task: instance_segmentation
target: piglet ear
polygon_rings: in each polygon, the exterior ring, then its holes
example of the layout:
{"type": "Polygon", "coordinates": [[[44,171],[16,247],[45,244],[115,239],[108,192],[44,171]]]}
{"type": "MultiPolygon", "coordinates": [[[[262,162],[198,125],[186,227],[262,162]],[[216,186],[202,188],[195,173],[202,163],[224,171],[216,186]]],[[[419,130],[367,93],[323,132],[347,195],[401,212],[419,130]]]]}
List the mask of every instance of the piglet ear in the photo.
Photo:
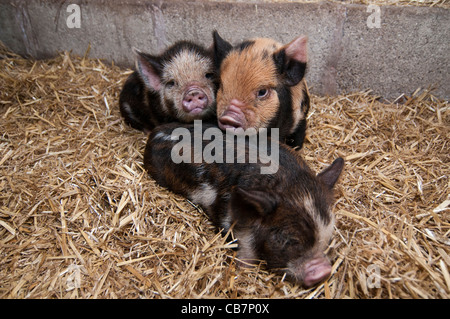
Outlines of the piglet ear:
{"type": "Polygon", "coordinates": [[[300,36],[295,39],[289,43],[284,46],[274,54],[274,60],[279,72],[284,76],[285,82],[288,86],[295,86],[304,78],[306,70],[307,58],[307,44],[308,38],[305,36],[300,36]]]}
{"type": "Polygon", "coordinates": [[[214,43],[213,41],[214,53],[214,62],[216,69],[220,69],[220,65],[223,60],[232,48],[232,45],[228,42],[222,38],[220,36],[216,30],[214,30],[213,33],[213,37],[214,43]]]}
{"type": "Polygon", "coordinates": [[[286,52],[286,56],[290,59],[303,63],[307,64],[307,47],[308,37],[306,36],[299,36],[288,44],[284,46],[286,52]]]}
{"type": "Polygon", "coordinates": [[[268,215],[276,209],[277,203],[275,199],[271,195],[266,192],[257,190],[245,190],[237,186],[231,196],[231,208],[235,218],[240,220],[245,219],[258,218],[263,217],[268,215]]]}
{"type": "Polygon", "coordinates": [[[136,56],[136,68],[140,76],[148,88],[155,91],[159,91],[161,88],[161,78],[162,66],[155,57],[148,54],[142,52],[135,48],[132,48],[136,56]]]}
{"type": "Polygon", "coordinates": [[[331,190],[334,186],[341,173],[344,166],[344,160],[341,158],[337,158],[332,164],[317,175],[318,178],[331,190]]]}

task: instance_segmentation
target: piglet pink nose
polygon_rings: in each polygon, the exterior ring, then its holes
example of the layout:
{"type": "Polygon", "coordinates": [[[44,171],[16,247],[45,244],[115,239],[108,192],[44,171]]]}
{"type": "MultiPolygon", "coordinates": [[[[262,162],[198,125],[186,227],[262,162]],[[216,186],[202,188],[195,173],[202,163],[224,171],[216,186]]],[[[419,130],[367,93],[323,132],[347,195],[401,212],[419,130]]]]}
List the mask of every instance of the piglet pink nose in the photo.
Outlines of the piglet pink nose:
{"type": "Polygon", "coordinates": [[[204,91],[200,89],[190,89],[185,95],[182,102],[183,109],[188,112],[190,112],[196,109],[204,109],[208,104],[208,98],[204,91]]]}
{"type": "Polygon", "coordinates": [[[305,286],[310,287],[315,285],[323,281],[330,276],[331,272],[331,267],[330,263],[326,258],[322,257],[318,257],[311,260],[306,263],[304,267],[304,271],[303,282],[305,286]]]}

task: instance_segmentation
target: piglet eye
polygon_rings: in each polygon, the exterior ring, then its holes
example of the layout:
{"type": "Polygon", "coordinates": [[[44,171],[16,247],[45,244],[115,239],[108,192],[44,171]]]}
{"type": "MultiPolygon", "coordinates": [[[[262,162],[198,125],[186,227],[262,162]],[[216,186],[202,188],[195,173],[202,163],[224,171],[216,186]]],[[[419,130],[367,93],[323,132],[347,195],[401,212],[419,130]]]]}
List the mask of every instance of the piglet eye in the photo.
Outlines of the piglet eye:
{"type": "Polygon", "coordinates": [[[268,88],[262,88],[257,91],[257,96],[259,99],[263,99],[268,97],[269,93],[270,92],[268,88]]]}
{"type": "Polygon", "coordinates": [[[175,85],[175,81],[174,80],[170,80],[166,82],[166,86],[169,87],[173,87],[175,85]]]}
{"type": "Polygon", "coordinates": [[[212,79],[214,78],[214,73],[206,73],[205,76],[206,78],[211,80],[212,79]]]}

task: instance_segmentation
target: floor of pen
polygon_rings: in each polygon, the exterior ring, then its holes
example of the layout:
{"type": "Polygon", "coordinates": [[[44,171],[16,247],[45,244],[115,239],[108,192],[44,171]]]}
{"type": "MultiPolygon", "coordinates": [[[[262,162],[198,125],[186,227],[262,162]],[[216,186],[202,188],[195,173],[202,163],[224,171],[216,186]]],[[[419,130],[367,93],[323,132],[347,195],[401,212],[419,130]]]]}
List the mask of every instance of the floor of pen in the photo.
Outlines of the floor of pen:
{"type": "Polygon", "coordinates": [[[147,136],[124,125],[118,110],[117,100],[122,85],[130,71],[105,64],[98,60],[62,53],[54,59],[38,61],[24,59],[2,49],[0,53],[0,231],[0,298],[196,298],[200,297],[247,298],[449,298],[450,206],[450,111],[448,101],[438,100],[427,90],[419,90],[410,96],[404,95],[392,103],[382,102],[368,91],[333,97],[313,96],[306,142],[301,152],[310,166],[318,171],[340,156],[346,160],[346,166],[337,186],[335,211],[336,217],[335,234],[329,249],[334,274],[324,283],[308,290],[288,282],[281,276],[260,267],[244,269],[237,267],[232,243],[228,243],[210,223],[202,210],[186,200],[158,186],[142,169],[142,155],[147,136]]]}

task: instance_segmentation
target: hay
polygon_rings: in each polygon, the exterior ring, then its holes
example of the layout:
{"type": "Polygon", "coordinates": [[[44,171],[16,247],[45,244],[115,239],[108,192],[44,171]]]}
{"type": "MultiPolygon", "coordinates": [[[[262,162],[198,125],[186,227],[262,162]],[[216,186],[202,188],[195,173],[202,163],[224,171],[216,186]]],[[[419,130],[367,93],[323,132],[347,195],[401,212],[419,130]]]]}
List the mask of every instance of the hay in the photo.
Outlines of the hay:
{"type": "Polygon", "coordinates": [[[347,159],[347,165],[338,187],[336,208],[337,222],[335,235],[329,250],[333,265],[333,276],[320,286],[305,290],[260,267],[240,270],[235,264],[234,242],[227,243],[211,225],[201,209],[155,184],[142,169],[142,154],[146,139],[145,135],[125,126],[120,117],[117,102],[121,87],[129,72],[86,57],[75,57],[66,52],[51,60],[35,61],[23,59],[3,49],[0,53],[0,158],[0,298],[7,298],[346,298],[450,298],[450,291],[449,162],[450,112],[448,102],[436,99],[427,91],[419,91],[411,96],[403,96],[393,103],[383,103],[367,91],[333,98],[312,96],[308,136],[302,153],[313,168],[319,170],[340,155],[347,159]]]}

